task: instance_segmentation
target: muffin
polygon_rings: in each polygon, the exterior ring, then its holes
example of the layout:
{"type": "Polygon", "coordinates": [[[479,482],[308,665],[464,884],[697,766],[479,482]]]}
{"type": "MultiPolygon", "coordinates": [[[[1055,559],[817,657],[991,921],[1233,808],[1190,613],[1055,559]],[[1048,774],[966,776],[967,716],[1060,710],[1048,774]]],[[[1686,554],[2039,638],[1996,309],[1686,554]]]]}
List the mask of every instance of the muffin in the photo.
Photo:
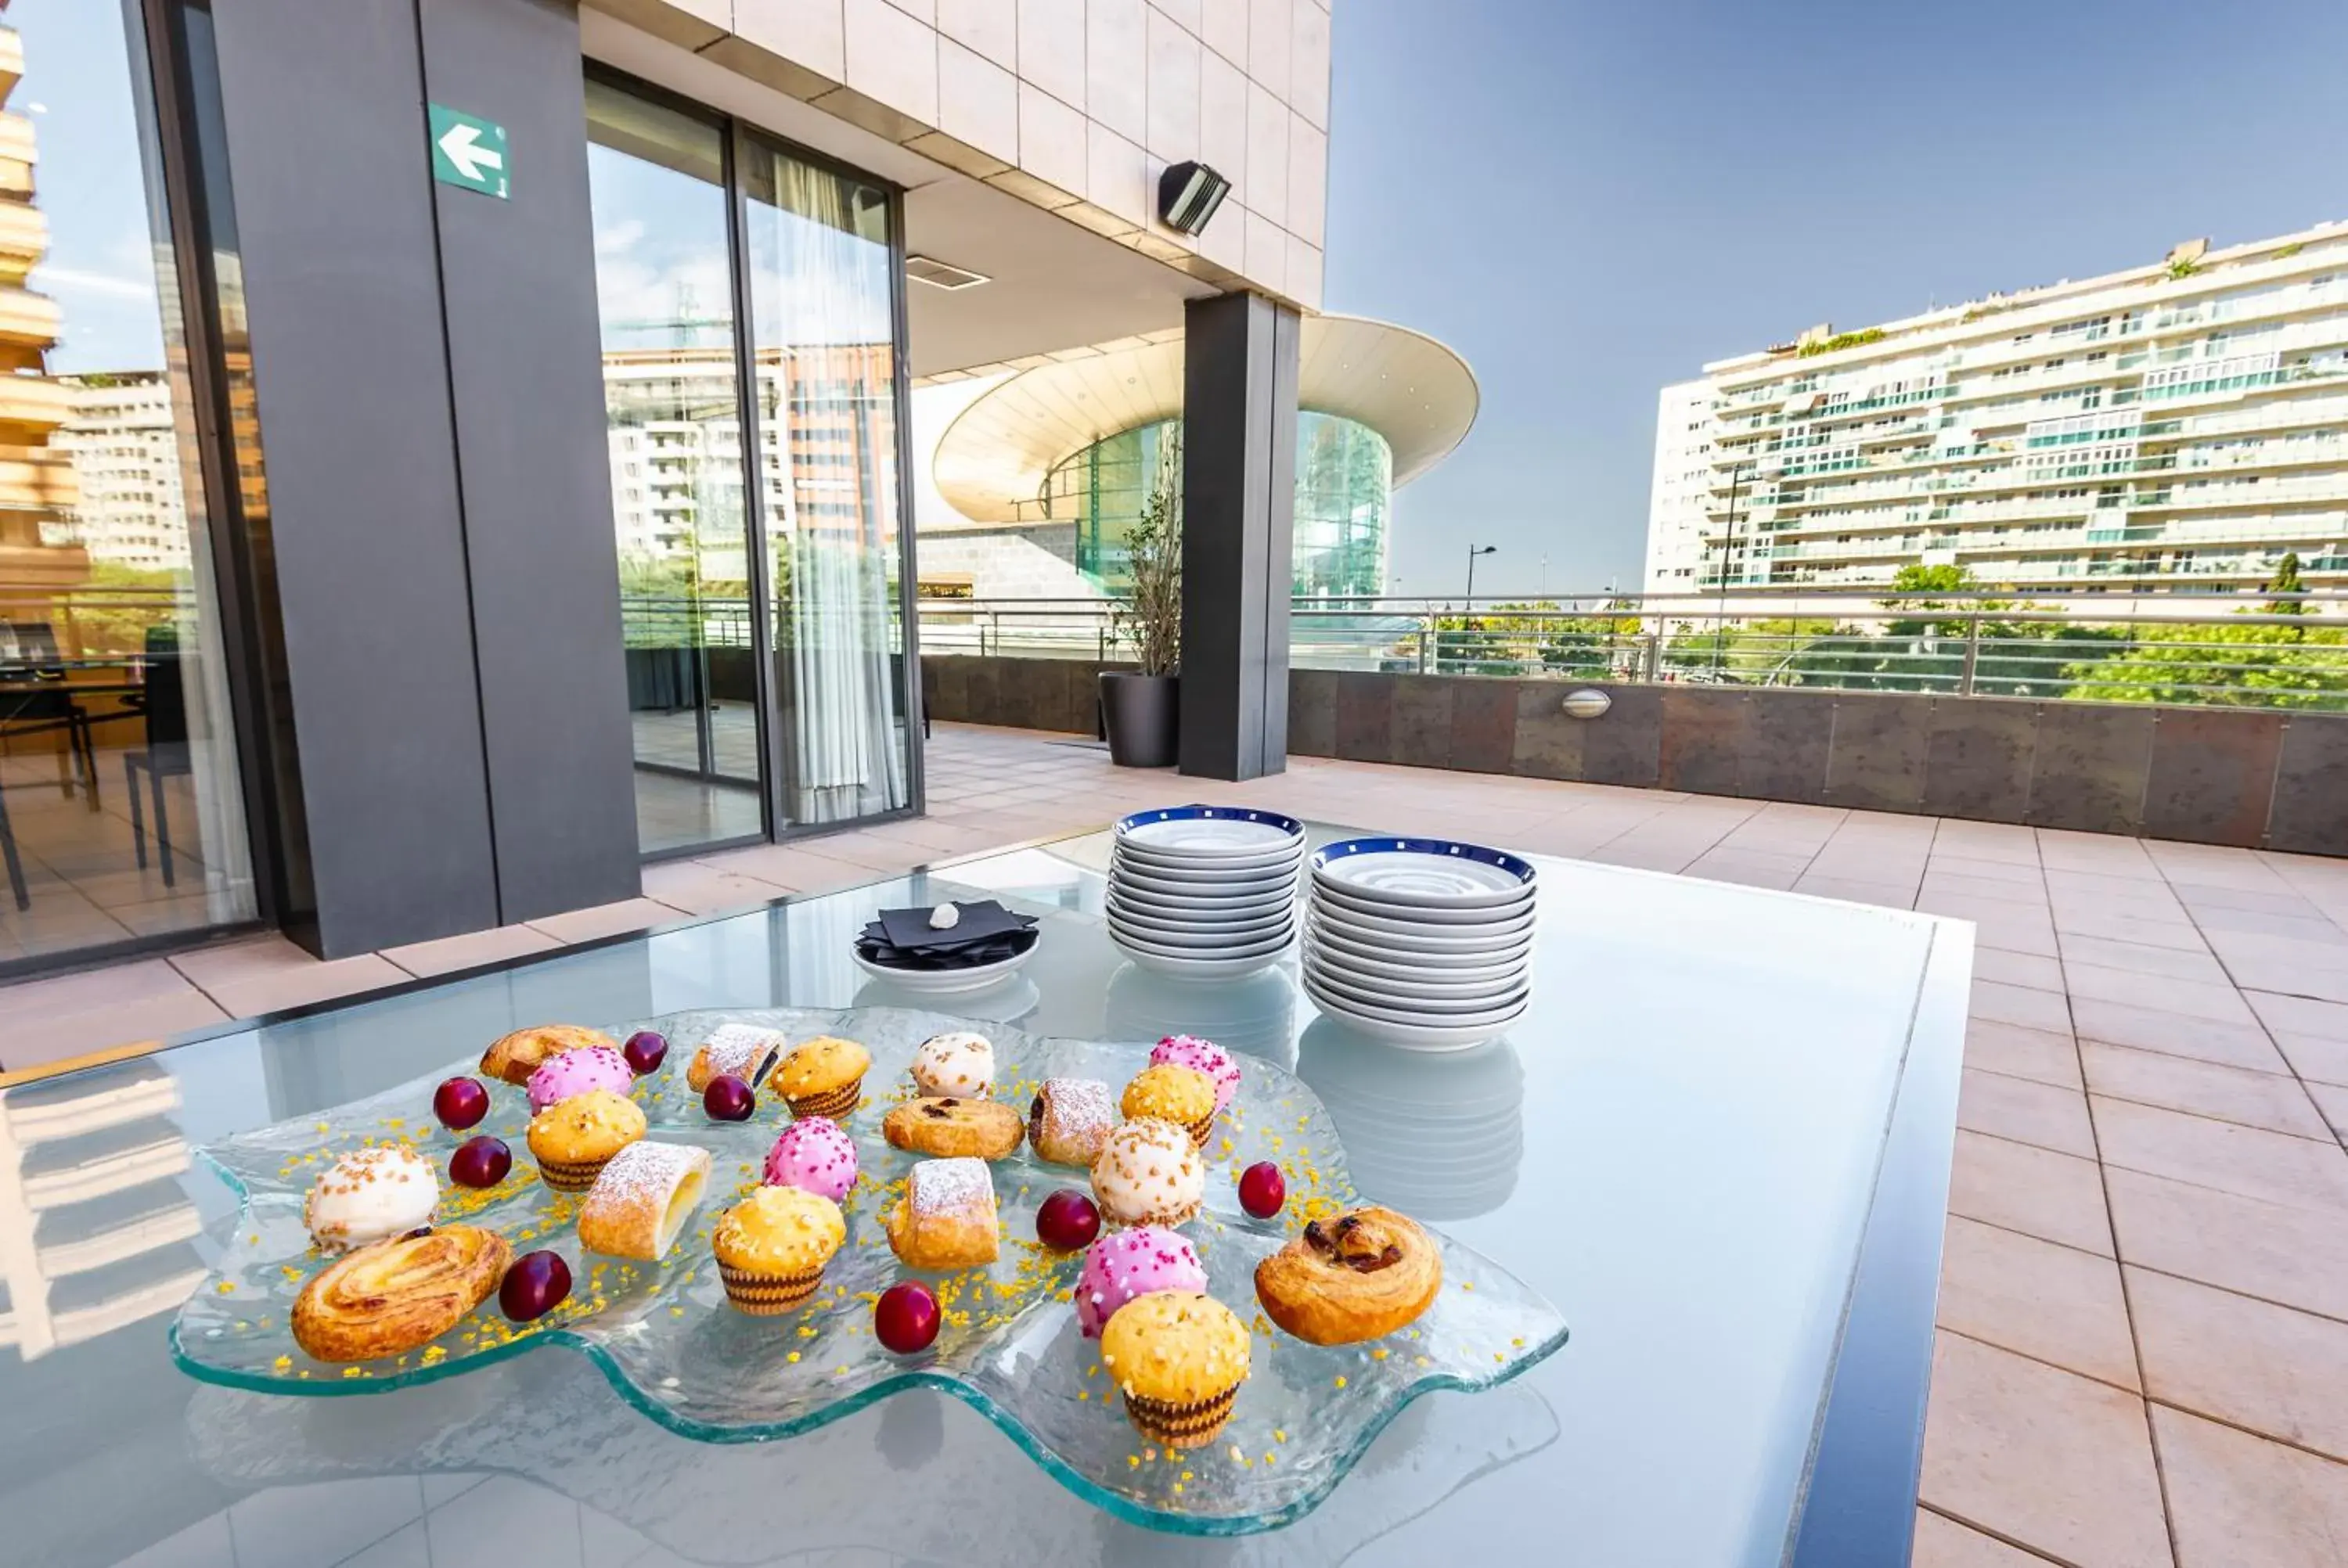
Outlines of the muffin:
{"type": "Polygon", "coordinates": [[[532,1115],[562,1100],[596,1090],[607,1090],[625,1096],[633,1086],[635,1077],[622,1052],[609,1046],[595,1045],[579,1048],[551,1057],[530,1074],[526,1088],[532,1115]]]}
{"type": "Polygon", "coordinates": [[[923,1096],[983,1100],[990,1093],[994,1075],[994,1048],[986,1037],[971,1031],[952,1031],[931,1037],[917,1048],[909,1071],[923,1096]]]}
{"type": "Polygon", "coordinates": [[[770,1185],[762,1187],[725,1213],[713,1235],[713,1247],[728,1299],[738,1310],[752,1316],[776,1316],[797,1308],[816,1292],[827,1265],[845,1241],[845,1224],[838,1205],[829,1198],[791,1186],[770,1185]]]}
{"type": "Polygon", "coordinates": [[[1104,1218],[1114,1225],[1178,1225],[1196,1216],[1203,1202],[1205,1187],[1204,1165],[1188,1132],[1171,1122],[1144,1118],[1121,1123],[1108,1134],[1090,1169],[1091,1185],[1104,1218]]]}
{"type": "Polygon", "coordinates": [[[631,1100],[607,1090],[595,1090],[561,1101],[536,1114],[530,1122],[526,1139],[548,1188],[569,1193],[589,1191],[610,1160],[623,1148],[644,1137],[648,1127],[644,1112],[631,1100]]]}
{"type": "Polygon", "coordinates": [[[366,1147],[343,1155],[310,1187],[304,1202],[304,1218],[313,1242],[323,1253],[337,1254],[429,1225],[438,1199],[438,1183],[433,1166],[406,1144],[366,1147]]]}
{"type": "Polygon", "coordinates": [[[1370,1204],[1309,1223],[1302,1235],[1260,1262],[1253,1276],[1257,1296],[1268,1317],[1284,1331],[1311,1344],[1327,1346],[1356,1343],[1390,1335],[1417,1319],[1434,1301],[1443,1281],[1440,1255],[1435,1240],[1415,1222],[1393,1211],[1370,1204]]]}
{"type": "Polygon", "coordinates": [[[821,1116],[837,1121],[850,1113],[860,1102],[862,1078],[870,1065],[870,1052],[858,1042],[829,1037],[817,1037],[801,1044],[786,1057],[776,1077],[793,1117],[821,1116]]]}
{"type": "Polygon", "coordinates": [[[764,1162],[762,1179],[766,1184],[796,1187],[838,1203],[844,1199],[860,1174],[860,1161],[855,1143],[832,1121],[819,1116],[791,1122],[781,1132],[764,1162]]]}
{"type": "Polygon", "coordinates": [[[479,1071],[518,1087],[525,1086],[532,1073],[548,1060],[572,1050],[598,1045],[616,1049],[617,1042],[602,1031],[575,1025],[541,1025],[516,1030],[494,1041],[482,1057],[479,1071]]]}
{"type": "Polygon", "coordinates": [[[1117,1380],[1130,1421],[1144,1437],[1174,1449],[1194,1449],[1212,1440],[1227,1423],[1251,1363],[1249,1328],[1229,1308],[1203,1293],[1163,1290],[1131,1300],[1110,1319],[1102,1336],[1101,1362],[1117,1380]]]}
{"type": "Polygon", "coordinates": [[[1088,1166],[1097,1155],[1106,1138],[1120,1119],[1109,1084],[1094,1079],[1053,1078],[1044,1082],[1030,1103],[1027,1139],[1037,1158],[1056,1164],[1088,1166]]]}
{"type": "Polygon", "coordinates": [[[1215,1086],[1215,1113],[1222,1114],[1235,1098],[1241,1082],[1241,1071],[1230,1052],[1209,1040],[1189,1035],[1178,1035],[1162,1038],[1150,1052],[1151,1064],[1169,1064],[1189,1068],[1206,1074],[1215,1086]]]}
{"type": "Polygon", "coordinates": [[[1128,1084],[1120,1100],[1120,1110],[1128,1120],[1154,1119],[1173,1123],[1187,1130],[1194,1147],[1203,1148],[1210,1135],[1218,1107],[1215,1084],[1205,1073],[1190,1068],[1163,1062],[1145,1069],[1128,1084]]]}
{"type": "Polygon", "coordinates": [[[1000,1225],[989,1168],[982,1159],[967,1157],[924,1160],[912,1166],[904,1196],[891,1212],[886,1224],[890,1245],[901,1261],[915,1268],[945,1271],[981,1266],[994,1262],[1000,1248],[1000,1225]]]}
{"type": "Polygon", "coordinates": [[[1075,1295],[1076,1312],[1083,1337],[1095,1339],[1120,1308],[1139,1296],[1168,1290],[1199,1293],[1206,1291],[1209,1278],[1191,1244],[1177,1232],[1154,1226],[1140,1226],[1099,1237],[1086,1250],[1075,1295]]]}

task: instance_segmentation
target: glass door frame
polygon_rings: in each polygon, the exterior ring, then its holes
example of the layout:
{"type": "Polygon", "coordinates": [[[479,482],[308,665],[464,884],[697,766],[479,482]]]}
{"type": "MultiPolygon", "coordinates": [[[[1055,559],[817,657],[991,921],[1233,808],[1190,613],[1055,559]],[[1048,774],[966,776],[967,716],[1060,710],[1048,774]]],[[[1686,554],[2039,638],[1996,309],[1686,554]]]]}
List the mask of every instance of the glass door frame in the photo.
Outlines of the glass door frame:
{"type": "Polygon", "coordinates": [[[926,801],[911,470],[904,190],[897,184],[616,67],[589,57],[582,64],[587,77],[713,127],[721,133],[737,406],[751,613],[751,642],[759,736],[761,833],[643,853],[644,864],[687,859],[734,849],[830,835],[924,815],[926,801]],[[741,171],[758,151],[781,154],[886,193],[889,210],[893,430],[900,579],[896,608],[903,641],[902,674],[896,685],[906,743],[907,804],[900,808],[841,822],[792,825],[784,807],[785,758],[774,663],[775,600],[764,475],[765,449],[757,380],[756,322],[749,242],[749,193],[741,171]]]}

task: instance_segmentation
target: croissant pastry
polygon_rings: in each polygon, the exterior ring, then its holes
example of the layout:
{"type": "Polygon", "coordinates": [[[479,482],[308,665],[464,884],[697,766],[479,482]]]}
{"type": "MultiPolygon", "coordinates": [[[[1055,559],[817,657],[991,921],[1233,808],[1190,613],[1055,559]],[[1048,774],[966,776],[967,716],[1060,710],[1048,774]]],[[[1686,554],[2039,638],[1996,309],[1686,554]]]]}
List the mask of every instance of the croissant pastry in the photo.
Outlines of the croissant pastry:
{"type": "Polygon", "coordinates": [[[1441,1260],[1434,1240],[1412,1220],[1387,1208],[1365,1206],[1308,1224],[1303,1234],[1260,1263],[1254,1274],[1258,1297],[1271,1319],[1287,1333],[1317,1345],[1349,1344],[1386,1336],[1414,1321],[1432,1302],[1442,1283],[1441,1260]]]}
{"type": "Polygon", "coordinates": [[[311,1357],[325,1362],[355,1362],[399,1354],[427,1344],[457,1325],[498,1287],[512,1255],[509,1244],[498,1234],[473,1225],[420,1228],[366,1245],[333,1262],[304,1286],[292,1308],[291,1329],[296,1343],[311,1357]]]}

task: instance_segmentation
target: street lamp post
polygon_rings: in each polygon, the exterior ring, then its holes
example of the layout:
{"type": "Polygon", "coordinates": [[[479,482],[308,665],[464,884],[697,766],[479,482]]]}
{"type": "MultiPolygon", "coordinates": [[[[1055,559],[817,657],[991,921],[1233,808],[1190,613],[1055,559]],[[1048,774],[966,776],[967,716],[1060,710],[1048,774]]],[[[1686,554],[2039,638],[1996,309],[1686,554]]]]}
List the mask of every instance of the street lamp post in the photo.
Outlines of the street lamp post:
{"type": "Polygon", "coordinates": [[[1715,641],[1713,668],[1715,682],[1722,677],[1725,651],[1725,614],[1738,502],[1746,472],[1754,466],[1750,461],[1741,459],[1732,466],[1728,515],[1724,538],[1715,629],[1715,641]]]}
{"type": "Polygon", "coordinates": [[[1487,556],[1497,552],[1497,547],[1489,545],[1478,547],[1471,544],[1468,548],[1467,610],[1472,613],[1473,582],[1477,559],[1480,556],[1487,556]]]}

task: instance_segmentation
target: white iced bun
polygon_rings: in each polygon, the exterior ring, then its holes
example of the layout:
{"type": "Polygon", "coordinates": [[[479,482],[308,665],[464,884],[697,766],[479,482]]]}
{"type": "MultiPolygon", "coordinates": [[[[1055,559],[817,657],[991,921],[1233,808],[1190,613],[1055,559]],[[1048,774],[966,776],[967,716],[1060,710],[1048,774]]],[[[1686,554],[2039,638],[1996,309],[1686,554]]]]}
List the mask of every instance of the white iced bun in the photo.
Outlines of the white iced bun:
{"type": "Polygon", "coordinates": [[[308,1190],[304,1203],[304,1220],[314,1244],[324,1252],[339,1253],[429,1225],[440,1194],[434,1168],[405,1144],[367,1147],[344,1155],[308,1190]]]}
{"type": "Polygon", "coordinates": [[[925,1096],[983,1099],[989,1095],[994,1079],[994,1058],[991,1041],[984,1036],[970,1031],[953,1031],[931,1037],[918,1047],[910,1069],[912,1079],[925,1096]]]}
{"type": "Polygon", "coordinates": [[[1195,1217],[1204,1199],[1205,1168],[1187,1130],[1150,1117],[1124,1122],[1109,1132],[1090,1168],[1090,1181],[1103,1216],[1113,1224],[1177,1225],[1195,1217]]]}

